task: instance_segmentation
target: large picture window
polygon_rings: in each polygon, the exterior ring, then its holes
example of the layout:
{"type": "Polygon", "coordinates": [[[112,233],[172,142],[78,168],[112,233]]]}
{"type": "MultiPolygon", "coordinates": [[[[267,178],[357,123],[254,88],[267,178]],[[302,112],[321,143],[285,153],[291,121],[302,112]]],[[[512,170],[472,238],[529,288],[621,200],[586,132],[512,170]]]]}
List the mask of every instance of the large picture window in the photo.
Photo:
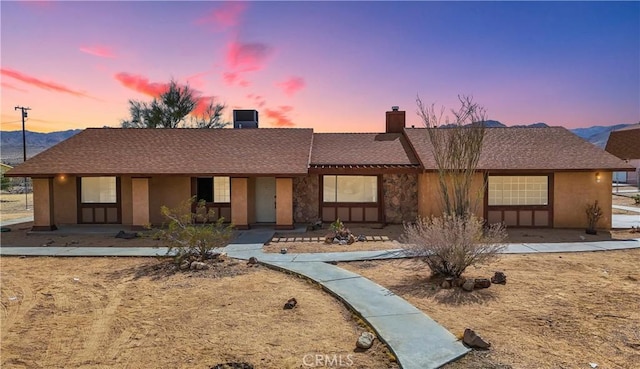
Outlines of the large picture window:
{"type": "Polygon", "coordinates": [[[349,176],[325,175],[323,178],[323,201],[326,203],[376,203],[378,195],[377,180],[377,176],[349,176]]]}
{"type": "Polygon", "coordinates": [[[117,196],[116,177],[81,177],[81,199],[82,203],[117,203],[117,196]]]}
{"type": "Polygon", "coordinates": [[[230,177],[203,177],[201,178],[197,178],[197,191],[196,196],[198,201],[203,199],[205,202],[226,203],[230,203],[230,177]]]}
{"type": "Polygon", "coordinates": [[[489,176],[488,181],[488,206],[519,205],[548,205],[549,200],[548,193],[548,176],[489,176]]]}

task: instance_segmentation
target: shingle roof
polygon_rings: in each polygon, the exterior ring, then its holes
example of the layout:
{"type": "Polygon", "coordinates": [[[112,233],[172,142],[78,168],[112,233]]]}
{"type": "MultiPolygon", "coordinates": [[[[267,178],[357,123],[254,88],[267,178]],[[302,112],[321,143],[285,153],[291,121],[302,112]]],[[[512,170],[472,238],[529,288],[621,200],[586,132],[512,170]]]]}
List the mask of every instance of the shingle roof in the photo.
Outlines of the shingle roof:
{"type": "MultiPolygon", "coordinates": [[[[530,128],[486,128],[482,151],[478,166],[480,170],[625,170],[631,167],[621,160],[579,137],[562,127],[530,128]]],[[[437,169],[432,154],[432,148],[425,128],[412,129],[404,130],[426,170],[437,169]]]]}
{"type": "Polygon", "coordinates": [[[622,159],[640,159],[640,123],[621,130],[611,132],[607,142],[605,150],[610,153],[622,159]]]}
{"type": "Polygon", "coordinates": [[[245,175],[249,174],[294,175],[307,174],[313,129],[139,129],[97,128],[86,130],[43,152],[11,170],[10,176],[41,176],[61,174],[96,175],[128,174],[143,175],[169,174],[204,175],[245,175]]]}
{"type": "Polygon", "coordinates": [[[311,157],[311,167],[351,165],[355,166],[388,166],[392,167],[405,166],[419,166],[419,163],[405,137],[399,133],[314,133],[311,157]]]}

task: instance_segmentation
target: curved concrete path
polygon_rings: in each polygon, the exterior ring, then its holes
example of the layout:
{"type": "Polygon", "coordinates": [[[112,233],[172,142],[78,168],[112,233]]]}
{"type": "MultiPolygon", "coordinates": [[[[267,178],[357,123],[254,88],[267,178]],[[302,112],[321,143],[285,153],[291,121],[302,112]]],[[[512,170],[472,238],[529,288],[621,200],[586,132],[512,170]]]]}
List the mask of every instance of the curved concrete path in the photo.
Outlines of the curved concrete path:
{"type": "MultiPolygon", "coordinates": [[[[409,303],[385,288],[359,275],[326,263],[330,261],[356,261],[382,259],[405,258],[412,256],[400,249],[379,251],[365,251],[306,254],[285,254],[263,253],[262,248],[264,243],[271,239],[273,231],[265,230],[242,231],[230,245],[219,251],[225,251],[229,256],[240,259],[247,259],[254,256],[262,263],[271,267],[295,273],[313,280],[353,309],[375,330],[379,338],[387,344],[403,369],[418,369],[437,368],[466,354],[469,350],[458,341],[450,332],[409,303]]],[[[93,247],[0,247],[0,256],[154,256],[166,254],[167,248],[93,247]]],[[[536,253],[601,251],[640,248],[640,238],[632,240],[566,243],[549,243],[509,244],[503,252],[507,254],[525,254],[536,253]]]]}

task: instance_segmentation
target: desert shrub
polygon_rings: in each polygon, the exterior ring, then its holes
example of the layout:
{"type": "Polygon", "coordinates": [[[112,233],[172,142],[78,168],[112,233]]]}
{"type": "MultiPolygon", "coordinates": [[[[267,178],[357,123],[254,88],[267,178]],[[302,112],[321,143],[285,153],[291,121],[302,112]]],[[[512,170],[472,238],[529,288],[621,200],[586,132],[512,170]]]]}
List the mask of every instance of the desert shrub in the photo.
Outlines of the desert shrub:
{"type": "Polygon", "coordinates": [[[192,208],[196,198],[191,198],[181,204],[178,208],[172,209],[162,205],[161,212],[167,221],[164,228],[158,231],[156,236],[167,243],[168,249],[167,255],[174,255],[176,263],[180,263],[184,260],[194,261],[195,260],[202,261],[215,256],[213,249],[226,246],[232,236],[233,226],[229,224],[224,224],[224,217],[207,224],[208,220],[215,219],[212,209],[208,213],[204,201],[198,202],[193,213],[192,208]]]}
{"type": "Polygon", "coordinates": [[[637,194],[632,197],[633,198],[636,205],[640,205],[640,194],[637,194]]]}
{"type": "Polygon", "coordinates": [[[406,245],[406,249],[426,263],[434,275],[457,278],[470,266],[489,262],[496,257],[499,252],[504,249],[505,245],[500,243],[507,237],[505,226],[501,223],[486,226],[483,221],[472,215],[461,216],[457,215],[444,215],[440,217],[420,218],[414,223],[404,223],[404,233],[400,238],[406,245]]]}
{"type": "Polygon", "coordinates": [[[597,200],[592,204],[587,204],[585,208],[586,216],[587,216],[588,224],[587,230],[593,231],[596,227],[598,220],[602,218],[603,214],[601,207],[599,205],[597,200]]]}

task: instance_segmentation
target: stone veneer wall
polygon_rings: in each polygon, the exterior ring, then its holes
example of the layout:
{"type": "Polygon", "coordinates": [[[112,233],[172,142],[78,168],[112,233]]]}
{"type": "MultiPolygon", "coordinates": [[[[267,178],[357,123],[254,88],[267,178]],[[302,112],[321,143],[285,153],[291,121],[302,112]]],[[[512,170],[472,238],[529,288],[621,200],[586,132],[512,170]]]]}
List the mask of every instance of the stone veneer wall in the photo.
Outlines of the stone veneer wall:
{"type": "Polygon", "coordinates": [[[418,213],[418,178],[417,174],[383,174],[384,205],[385,219],[387,223],[394,223],[411,222],[416,220],[418,213]]]}
{"type": "Polygon", "coordinates": [[[319,175],[310,175],[305,177],[295,177],[293,180],[293,215],[295,223],[312,223],[320,219],[319,208],[319,175]]]}

